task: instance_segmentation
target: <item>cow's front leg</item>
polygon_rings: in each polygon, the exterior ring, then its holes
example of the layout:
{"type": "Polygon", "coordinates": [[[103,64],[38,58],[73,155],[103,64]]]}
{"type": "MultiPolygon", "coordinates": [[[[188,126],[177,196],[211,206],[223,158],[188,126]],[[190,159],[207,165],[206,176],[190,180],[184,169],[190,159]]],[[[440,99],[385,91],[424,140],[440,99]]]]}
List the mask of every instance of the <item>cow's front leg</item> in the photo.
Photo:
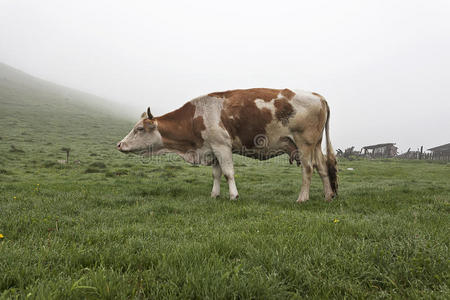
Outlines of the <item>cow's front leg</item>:
{"type": "Polygon", "coordinates": [[[234,175],[234,167],[232,157],[232,153],[231,148],[224,146],[219,147],[215,147],[213,150],[216,157],[219,163],[222,172],[228,183],[229,187],[229,191],[230,199],[233,200],[237,199],[239,196],[236,186],[234,175]]]}
{"type": "Polygon", "coordinates": [[[221,168],[218,162],[216,160],[212,165],[213,185],[212,191],[211,193],[211,197],[215,198],[219,196],[220,196],[220,187],[222,172],[221,168]]]}

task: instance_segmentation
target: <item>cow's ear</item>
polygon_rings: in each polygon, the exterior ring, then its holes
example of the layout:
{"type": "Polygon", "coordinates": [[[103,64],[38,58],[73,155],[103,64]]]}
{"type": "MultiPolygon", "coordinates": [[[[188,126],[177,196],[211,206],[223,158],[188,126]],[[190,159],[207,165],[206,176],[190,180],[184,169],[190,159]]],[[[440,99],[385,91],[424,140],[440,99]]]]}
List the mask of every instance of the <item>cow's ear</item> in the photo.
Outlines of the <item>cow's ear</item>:
{"type": "Polygon", "coordinates": [[[148,107],[147,110],[147,115],[148,119],[153,119],[153,115],[151,114],[150,107],[148,107]]]}
{"type": "Polygon", "coordinates": [[[147,112],[143,112],[141,115],[141,120],[143,118],[147,118],[147,112]]]}

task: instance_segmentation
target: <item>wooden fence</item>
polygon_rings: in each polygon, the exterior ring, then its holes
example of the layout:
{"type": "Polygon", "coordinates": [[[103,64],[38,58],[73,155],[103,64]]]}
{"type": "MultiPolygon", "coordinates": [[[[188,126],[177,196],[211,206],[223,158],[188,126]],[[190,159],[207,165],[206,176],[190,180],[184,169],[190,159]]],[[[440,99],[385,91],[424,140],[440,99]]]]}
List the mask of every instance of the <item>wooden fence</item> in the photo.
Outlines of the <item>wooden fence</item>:
{"type": "Polygon", "coordinates": [[[433,160],[450,161],[450,153],[438,153],[440,152],[434,153],[433,152],[427,153],[422,153],[419,151],[412,151],[414,152],[409,152],[401,154],[395,157],[395,158],[402,159],[414,159],[433,160]]]}

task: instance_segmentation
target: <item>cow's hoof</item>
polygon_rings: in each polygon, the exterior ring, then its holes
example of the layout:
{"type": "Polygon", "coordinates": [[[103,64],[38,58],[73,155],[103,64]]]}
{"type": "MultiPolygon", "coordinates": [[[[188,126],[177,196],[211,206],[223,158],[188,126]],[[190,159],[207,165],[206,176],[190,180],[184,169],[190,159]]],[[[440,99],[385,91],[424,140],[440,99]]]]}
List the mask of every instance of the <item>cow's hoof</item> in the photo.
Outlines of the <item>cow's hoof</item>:
{"type": "Polygon", "coordinates": [[[211,193],[211,198],[218,198],[220,195],[221,194],[211,193]]]}
{"type": "Polygon", "coordinates": [[[230,196],[230,200],[237,200],[239,197],[239,195],[232,195],[234,196],[230,196]]]}
{"type": "Polygon", "coordinates": [[[304,197],[306,198],[300,197],[297,199],[297,203],[303,203],[309,200],[307,199],[309,198],[304,197]]]}

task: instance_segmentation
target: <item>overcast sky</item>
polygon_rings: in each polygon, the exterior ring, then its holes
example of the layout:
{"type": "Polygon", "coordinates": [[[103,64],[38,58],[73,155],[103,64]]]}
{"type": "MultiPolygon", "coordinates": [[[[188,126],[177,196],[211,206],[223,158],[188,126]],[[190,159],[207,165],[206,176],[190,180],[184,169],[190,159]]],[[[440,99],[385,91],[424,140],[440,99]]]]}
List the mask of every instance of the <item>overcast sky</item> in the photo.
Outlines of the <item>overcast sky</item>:
{"type": "Polygon", "coordinates": [[[396,142],[402,151],[423,145],[427,148],[450,142],[450,1],[394,1],[280,1],[131,1],[96,1],[0,0],[0,61],[41,78],[98,95],[132,108],[136,113],[136,119],[149,104],[155,116],[175,109],[194,97],[213,91],[250,87],[296,88],[314,91],[325,96],[331,108],[331,127],[332,141],[336,148],[341,148],[386,142],[396,142]]]}

